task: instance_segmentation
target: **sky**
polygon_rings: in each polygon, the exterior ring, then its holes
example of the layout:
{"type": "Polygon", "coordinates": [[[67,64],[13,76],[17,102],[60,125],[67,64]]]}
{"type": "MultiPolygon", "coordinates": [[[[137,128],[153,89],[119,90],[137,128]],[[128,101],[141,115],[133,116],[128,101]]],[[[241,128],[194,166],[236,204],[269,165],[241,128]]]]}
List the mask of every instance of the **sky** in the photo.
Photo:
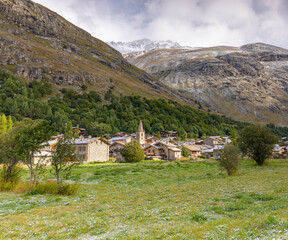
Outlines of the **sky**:
{"type": "Polygon", "coordinates": [[[172,40],[184,46],[201,47],[216,46],[220,45],[239,46],[249,43],[262,42],[275,45],[281,47],[288,48],[288,0],[68,0],[33,0],[36,2],[56,12],[71,22],[87,31],[93,36],[106,42],[113,41],[117,42],[119,41],[126,42],[146,38],[153,40],[172,40]]]}

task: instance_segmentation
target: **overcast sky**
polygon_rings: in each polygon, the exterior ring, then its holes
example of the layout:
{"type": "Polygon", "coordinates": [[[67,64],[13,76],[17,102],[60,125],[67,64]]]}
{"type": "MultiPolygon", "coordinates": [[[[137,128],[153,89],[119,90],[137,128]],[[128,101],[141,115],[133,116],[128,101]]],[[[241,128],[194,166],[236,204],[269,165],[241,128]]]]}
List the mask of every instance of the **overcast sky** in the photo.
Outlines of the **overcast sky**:
{"type": "Polygon", "coordinates": [[[288,0],[68,0],[33,0],[56,12],[74,24],[84,29],[90,33],[95,37],[105,41],[131,41],[146,38],[153,40],[172,40],[184,45],[196,47],[205,46],[225,45],[238,46],[248,43],[259,42],[263,42],[286,48],[288,48],[288,0]]]}

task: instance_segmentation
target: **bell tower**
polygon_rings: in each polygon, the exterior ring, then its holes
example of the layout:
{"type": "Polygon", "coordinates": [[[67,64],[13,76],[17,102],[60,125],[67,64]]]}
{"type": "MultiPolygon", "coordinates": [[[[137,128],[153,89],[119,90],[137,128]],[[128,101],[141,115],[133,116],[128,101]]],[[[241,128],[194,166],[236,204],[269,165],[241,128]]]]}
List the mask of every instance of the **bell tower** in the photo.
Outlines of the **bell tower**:
{"type": "Polygon", "coordinates": [[[136,134],[136,140],[140,142],[138,143],[142,144],[140,145],[143,146],[145,145],[145,132],[143,128],[142,120],[140,120],[139,126],[137,131],[136,134]]]}

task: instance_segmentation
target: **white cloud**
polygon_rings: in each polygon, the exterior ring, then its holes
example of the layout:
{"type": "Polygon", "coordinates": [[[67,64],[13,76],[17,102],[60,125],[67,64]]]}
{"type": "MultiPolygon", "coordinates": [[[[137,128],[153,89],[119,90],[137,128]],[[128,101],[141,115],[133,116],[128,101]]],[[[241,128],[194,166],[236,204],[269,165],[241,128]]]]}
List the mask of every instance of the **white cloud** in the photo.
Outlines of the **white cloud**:
{"type": "Polygon", "coordinates": [[[35,1],[57,12],[76,25],[83,28],[89,32],[94,36],[104,41],[130,41],[142,38],[148,38],[158,40],[165,40],[169,39],[178,42],[183,45],[198,46],[229,45],[237,46],[248,43],[260,41],[288,48],[288,33],[286,30],[288,26],[288,22],[287,15],[284,10],[288,10],[288,7],[284,0],[176,0],[133,0],[109,0],[105,1],[97,0],[71,0],[67,1],[49,0],[37,0],[35,1]]]}

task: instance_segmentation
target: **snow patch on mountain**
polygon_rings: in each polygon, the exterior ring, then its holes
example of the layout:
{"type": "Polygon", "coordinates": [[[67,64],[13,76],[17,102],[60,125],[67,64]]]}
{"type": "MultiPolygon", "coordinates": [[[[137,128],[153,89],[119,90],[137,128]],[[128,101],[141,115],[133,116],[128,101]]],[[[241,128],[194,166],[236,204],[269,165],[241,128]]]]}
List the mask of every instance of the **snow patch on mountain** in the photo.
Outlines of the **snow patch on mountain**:
{"type": "Polygon", "coordinates": [[[117,42],[111,41],[113,42],[107,42],[107,44],[114,48],[123,54],[135,52],[145,52],[145,53],[158,49],[162,49],[181,48],[191,48],[189,47],[184,47],[179,44],[179,43],[171,41],[172,40],[158,41],[153,41],[149,39],[140,39],[142,40],[137,40],[130,42],[117,42]]]}

